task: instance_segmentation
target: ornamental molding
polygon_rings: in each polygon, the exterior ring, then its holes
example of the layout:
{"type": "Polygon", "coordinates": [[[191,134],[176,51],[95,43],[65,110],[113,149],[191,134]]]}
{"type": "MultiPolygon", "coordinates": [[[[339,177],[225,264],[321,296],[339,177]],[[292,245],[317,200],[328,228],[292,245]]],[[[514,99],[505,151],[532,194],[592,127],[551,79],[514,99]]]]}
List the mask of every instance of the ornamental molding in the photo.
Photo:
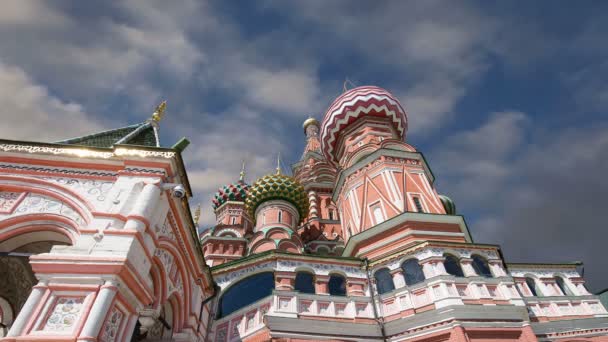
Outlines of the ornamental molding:
{"type": "Polygon", "coordinates": [[[43,146],[29,145],[7,144],[0,144],[0,151],[7,152],[20,152],[36,154],[68,155],[71,156],[94,158],[109,159],[115,157],[126,156],[130,156],[146,158],[166,158],[168,159],[176,157],[177,153],[168,151],[162,151],[144,150],[122,147],[114,149],[114,151],[100,151],[84,148],[73,148],[59,147],[43,146]]]}
{"type": "Polygon", "coordinates": [[[115,177],[119,174],[115,172],[105,171],[103,172],[99,171],[78,169],[66,168],[56,168],[44,166],[45,167],[32,166],[15,164],[5,163],[0,163],[0,170],[10,170],[29,171],[39,173],[59,173],[69,175],[82,176],[105,177],[115,177]]]}
{"type": "Polygon", "coordinates": [[[550,270],[539,268],[528,268],[524,269],[517,270],[509,269],[509,275],[516,277],[525,277],[529,275],[532,275],[539,278],[550,278],[556,275],[563,275],[569,278],[575,278],[581,276],[577,272],[570,269],[556,269],[550,270]]]}
{"type": "Polygon", "coordinates": [[[0,220],[7,219],[12,217],[33,214],[55,214],[66,217],[77,223],[80,227],[86,224],[85,220],[74,208],[67,204],[54,198],[34,193],[27,193],[27,194],[14,209],[10,215],[2,216],[0,214],[0,220]]]}
{"type": "Polygon", "coordinates": [[[337,273],[346,275],[346,277],[361,278],[365,278],[367,274],[358,267],[341,265],[327,264],[312,262],[308,262],[297,260],[275,260],[260,263],[221,275],[213,277],[222,289],[224,289],[231,284],[254,274],[268,271],[277,272],[295,272],[301,270],[312,270],[315,275],[323,275],[327,276],[332,273],[337,273]]]}
{"type": "Polygon", "coordinates": [[[495,251],[459,248],[441,247],[421,247],[423,248],[413,251],[405,251],[405,252],[386,262],[375,265],[373,269],[379,269],[387,266],[391,271],[400,268],[402,263],[406,260],[411,258],[415,258],[421,261],[425,259],[436,257],[443,257],[444,254],[451,254],[461,259],[470,259],[472,255],[476,254],[485,258],[489,261],[494,260],[499,260],[499,256],[495,251]]]}

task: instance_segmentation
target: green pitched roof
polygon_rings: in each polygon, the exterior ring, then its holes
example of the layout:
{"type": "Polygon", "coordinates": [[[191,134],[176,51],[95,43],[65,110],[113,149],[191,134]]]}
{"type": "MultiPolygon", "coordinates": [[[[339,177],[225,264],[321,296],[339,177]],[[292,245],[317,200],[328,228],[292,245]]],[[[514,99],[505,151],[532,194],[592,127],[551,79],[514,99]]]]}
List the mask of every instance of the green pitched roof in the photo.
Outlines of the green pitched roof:
{"type": "Polygon", "coordinates": [[[138,124],[92,134],[80,137],[78,137],[58,142],[58,143],[65,144],[80,145],[92,147],[111,147],[116,144],[122,144],[159,147],[160,145],[155,125],[149,121],[138,124]]]}

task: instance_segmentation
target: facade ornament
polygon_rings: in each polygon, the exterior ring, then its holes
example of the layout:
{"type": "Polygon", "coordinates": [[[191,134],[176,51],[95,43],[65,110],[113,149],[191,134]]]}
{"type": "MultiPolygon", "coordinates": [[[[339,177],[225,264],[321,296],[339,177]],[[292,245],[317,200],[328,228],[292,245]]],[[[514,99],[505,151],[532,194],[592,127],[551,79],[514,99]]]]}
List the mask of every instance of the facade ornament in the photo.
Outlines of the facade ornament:
{"type": "Polygon", "coordinates": [[[166,100],[164,100],[156,107],[154,112],[152,115],[152,120],[158,123],[159,122],[161,121],[165,113],[166,109],[166,100]]]}

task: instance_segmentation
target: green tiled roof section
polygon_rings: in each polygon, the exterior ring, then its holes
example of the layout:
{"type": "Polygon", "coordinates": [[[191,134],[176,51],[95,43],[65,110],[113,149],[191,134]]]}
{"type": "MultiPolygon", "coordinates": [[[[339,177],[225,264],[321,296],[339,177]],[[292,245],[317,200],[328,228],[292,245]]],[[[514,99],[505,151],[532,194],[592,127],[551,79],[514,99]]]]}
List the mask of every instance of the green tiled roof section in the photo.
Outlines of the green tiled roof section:
{"type": "Polygon", "coordinates": [[[144,130],[128,141],[125,143],[132,145],[150,146],[155,147],[157,146],[156,138],[153,127],[149,126],[144,130]]]}
{"type": "MultiPolygon", "coordinates": [[[[59,143],[97,147],[111,147],[119,141],[140,127],[146,124],[145,122],[138,124],[124,127],[75,138],[74,138],[59,142],[59,143]]],[[[126,144],[148,146],[157,146],[156,139],[153,127],[149,126],[130,139],[126,144]]]]}

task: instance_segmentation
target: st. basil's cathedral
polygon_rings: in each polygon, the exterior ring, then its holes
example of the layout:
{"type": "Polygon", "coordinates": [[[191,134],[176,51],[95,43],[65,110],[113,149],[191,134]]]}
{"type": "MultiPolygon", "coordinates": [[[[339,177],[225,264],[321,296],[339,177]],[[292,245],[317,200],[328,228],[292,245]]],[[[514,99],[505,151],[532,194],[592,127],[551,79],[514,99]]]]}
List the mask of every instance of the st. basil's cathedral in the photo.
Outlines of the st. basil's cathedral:
{"type": "Polygon", "coordinates": [[[284,342],[327,341],[496,342],[503,341],[608,341],[608,312],[598,297],[587,291],[579,263],[507,263],[498,244],[476,243],[463,216],[457,214],[455,203],[435,187],[435,177],[421,152],[407,142],[408,116],[399,101],[382,87],[366,86],[344,91],[328,108],[321,122],[311,117],[304,122],[303,153],[290,172],[278,168],[249,184],[243,169],[233,183],[221,186],[210,205],[216,217],[215,226],[198,234],[199,209],[190,210],[192,193],[182,155],[188,143],[184,138],[171,147],[161,147],[158,136],[166,104],[159,105],[151,118],[142,123],[54,143],[0,140],[0,341],[103,341],[278,341],[284,342]]]}

